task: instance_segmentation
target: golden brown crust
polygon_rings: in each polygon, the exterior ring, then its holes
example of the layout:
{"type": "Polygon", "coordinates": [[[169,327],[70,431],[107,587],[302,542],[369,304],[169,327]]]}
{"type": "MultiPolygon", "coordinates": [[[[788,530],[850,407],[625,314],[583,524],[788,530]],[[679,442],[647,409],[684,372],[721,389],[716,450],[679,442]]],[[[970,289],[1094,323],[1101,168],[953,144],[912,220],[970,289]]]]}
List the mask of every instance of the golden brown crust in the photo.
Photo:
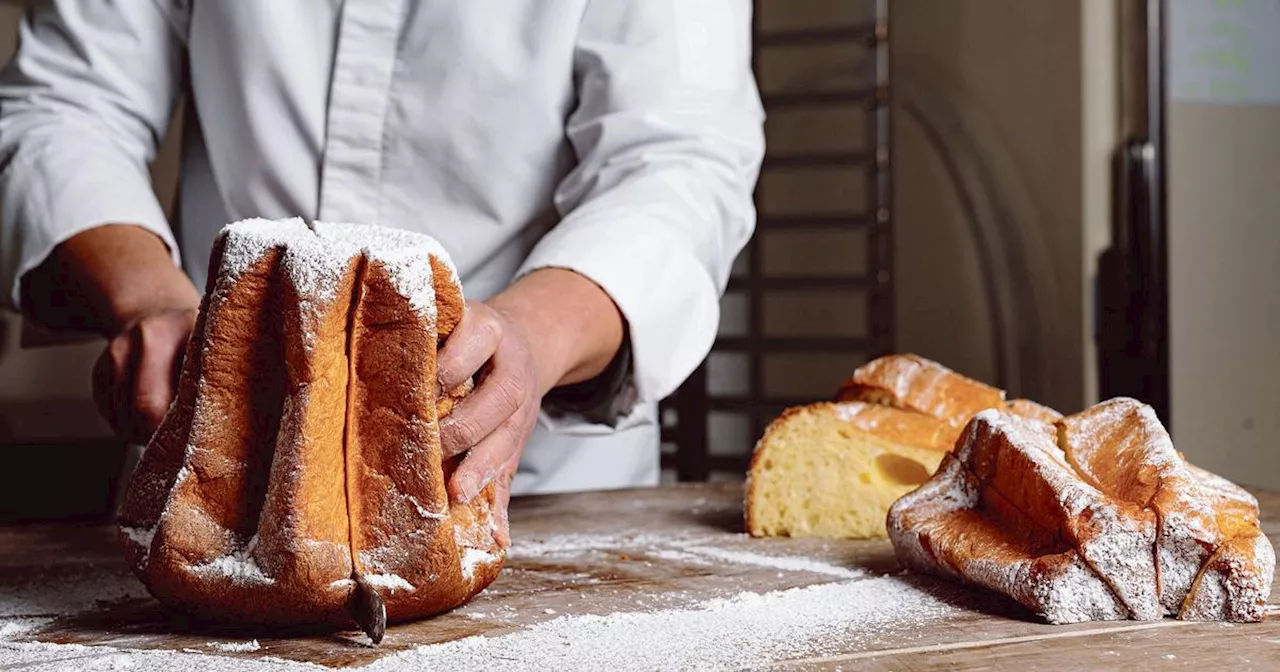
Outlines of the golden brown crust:
{"type": "Polygon", "coordinates": [[[469,598],[471,586],[464,578],[454,533],[456,523],[449,504],[438,430],[438,412],[434,403],[422,404],[421,399],[434,397],[436,340],[434,325],[411,309],[394,286],[385,267],[373,259],[365,267],[352,330],[353,386],[348,424],[347,468],[351,514],[352,549],[358,574],[387,576],[382,593],[389,621],[447,610],[469,598]]]}
{"type": "Polygon", "coordinates": [[[1008,401],[1005,409],[1012,414],[1049,423],[1055,423],[1063,418],[1062,414],[1051,408],[1027,399],[1020,399],[1008,401]]]}
{"type": "Polygon", "coordinates": [[[859,368],[836,394],[836,401],[860,401],[899,408],[929,415],[950,425],[958,431],[979,411],[1004,405],[1004,392],[961,375],[933,361],[911,354],[896,354],[878,358],[859,368]]]}

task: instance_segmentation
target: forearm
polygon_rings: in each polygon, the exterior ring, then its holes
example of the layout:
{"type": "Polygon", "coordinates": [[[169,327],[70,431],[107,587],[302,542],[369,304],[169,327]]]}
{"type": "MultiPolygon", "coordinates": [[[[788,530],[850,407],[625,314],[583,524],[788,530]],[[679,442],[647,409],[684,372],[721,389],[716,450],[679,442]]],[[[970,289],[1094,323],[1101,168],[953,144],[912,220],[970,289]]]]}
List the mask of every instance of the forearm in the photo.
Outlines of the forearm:
{"type": "Polygon", "coordinates": [[[544,394],[552,388],[590,380],[603,372],[616,355],[624,337],[624,323],[620,312],[607,293],[589,279],[572,271],[556,268],[542,268],[527,274],[488,303],[512,322],[520,326],[528,339],[538,374],[539,391],[544,394]]]}
{"type": "Polygon", "coordinates": [[[138,226],[114,224],[96,227],[82,232],[59,244],[44,262],[23,276],[21,286],[22,312],[37,323],[50,328],[91,330],[109,334],[118,332],[140,316],[158,309],[184,309],[197,307],[200,299],[198,291],[182,271],[176,267],[164,242],[154,234],[138,226]]]}

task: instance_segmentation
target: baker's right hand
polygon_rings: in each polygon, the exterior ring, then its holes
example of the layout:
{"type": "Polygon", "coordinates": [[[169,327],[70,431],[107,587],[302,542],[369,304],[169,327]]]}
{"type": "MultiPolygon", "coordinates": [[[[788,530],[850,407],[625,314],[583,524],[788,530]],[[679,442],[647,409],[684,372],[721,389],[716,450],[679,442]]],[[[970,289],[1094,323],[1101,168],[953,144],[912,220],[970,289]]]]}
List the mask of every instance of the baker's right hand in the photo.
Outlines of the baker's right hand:
{"type": "Polygon", "coordinates": [[[195,308],[174,307],[155,310],[131,321],[123,330],[111,337],[95,365],[93,375],[94,396],[99,412],[124,440],[136,443],[146,443],[159,425],[176,393],[178,376],[185,349],[196,320],[197,312],[195,308]]]}

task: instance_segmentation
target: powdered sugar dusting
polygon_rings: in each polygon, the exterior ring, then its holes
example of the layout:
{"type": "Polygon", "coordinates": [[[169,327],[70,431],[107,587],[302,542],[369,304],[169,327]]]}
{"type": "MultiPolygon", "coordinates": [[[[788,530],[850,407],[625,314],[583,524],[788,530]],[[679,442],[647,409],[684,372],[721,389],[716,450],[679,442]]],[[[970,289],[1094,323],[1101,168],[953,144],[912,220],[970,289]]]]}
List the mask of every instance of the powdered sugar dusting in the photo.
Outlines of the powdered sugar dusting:
{"type": "Polygon", "coordinates": [[[502,558],[498,555],[494,554],[479,549],[468,547],[463,547],[460,558],[462,574],[465,579],[470,580],[474,578],[476,568],[481,565],[489,565],[497,562],[502,558]]]}
{"type": "Polygon", "coordinates": [[[359,250],[354,246],[344,244],[340,242],[322,240],[307,229],[305,233],[291,238],[285,248],[282,260],[283,269],[290,282],[297,290],[299,300],[316,307],[317,313],[334,300],[342,276],[359,250]]]}
{"type": "Polygon", "coordinates": [[[690,546],[683,549],[686,553],[712,558],[726,562],[747,565],[770,567],[790,571],[806,572],[846,578],[856,578],[865,576],[865,571],[842,567],[806,558],[787,556],[770,556],[749,552],[729,550],[711,546],[690,546]]]}
{"type": "Polygon", "coordinates": [[[7,582],[0,598],[0,618],[7,622],[18,618],[20,623],[28,623],[27,619],[50,618],[77,614],[92,610],[102,603],[147,598],[148,592],[124,563],[105,565],[100,564],[88,566],[81,565],[49,563],[21,580],[7,582]]]}
{"type": "MultiPolygon", "coordinates": [[[[384,657],[361,669],[377,672],[429,669],[483,669],[493,671],[543,669],[610,669],[623,671],[665,669],[733,669],[763,666],[774,661],[867,649],[885,636],[909,637],[911,632],[959,613],[957,609],[898,577],[883,577],[762,593],[743,592],[730,597],[705,601],[686,608],[606,615],[566,615],[508,634],[494,637],[476,636],[448,643],[418,647],[384,657]]],[[[270,658],[245,659],[195,653],[156,651],[127,651],[110,646],[0,643],[0,667],[38,663],[71,656],[76,669],[95,671],[126,668],[140,672],[196,668],[208,672],[239,672],[243,670],[317,670],[319,666],[270,658]]],[[[248,653],[261,649],[255,642],[208,642],[207,647],[221,653],[248,653]]]]}
{"type": "Polygon", "coordinates": [[[232,554],[219,557],[205,564],[189,566],[188,571],[204,578],[219,578],[226,579],[237,585],[267,585],[274,584],[275,580],[264,573],[257,563],[252,554],[257,545],[257,539],[255,535],[243,549],[232,554]]]}
{"type": "Polygon", "coordinates": [[[241,653],[257,651],[261,649],[261,645],[257,639],[244,642],[208,642],[206,646],[216,651],[228,653],[241,653]]]}
{"type": "Polygon", "coordinates": [[[301,218],[294,218],[282,220],[271,220],[259,218],[252,218],[229,224],[220,232],[220,237],[225,239],[219,272],[219,280],[234,281],[246,270],[260,261],[267,250],[274,248],[282,248],[294,241],[314,237],[310,230],[301,218]]]}
{"type": "Polygon", "coordinates": [[[837,418],[847,422],[856,419],[869,405],[863,402],[842,402],[835,404],[837,418]]]}
{"type": "Polygon", "coordinates": [[[308,228],[305,233],[291,238],[285,248],[281,261],[281,269],[295,290],[303,343],[308,350],[314,347],[321,320],[325,312],[335,299],[344,275],[356,260],[360,252],[358,247],[339,241],[330,241],[319,238],[308,228]]]}
{"type": "Polygon", "coordinates": [[[423,257],[429,255],[437,258],[449,271],[453,284],[460,284],[457,270],[446,250],[434,237],[421,233],[402,229],[365,224],[314,222],[312,226],[316,233],[324,239],[345,241],[367,250],[372,249],[389,250],[411,248],[417,249],[423,257]]]}
{"type": "Polygon", "coordinates": [[[158,526],[153,526],[144,528],[140,527],[128,527],[123,526],[119,529],[127,538],[144,549],[144,553],[149,553],[158,526]]]}
{"type": "Polygon", "coordinates": [[[250,659],[212,655],[188,648],[183,651],[134,651],[105,646],[92,646],[35,642],[21,644],[0,642],[0,668],[9,669],[70,670],[78,672],[169,672],[173,670],[198,670],[202,672],[259,672],[263,670],[308,671],[327,669],[319,666],[265,657],[250,659]]]}
{"type": "Polygon", "coordinates": [[[418,499],[412,495],[406,495],[407,498],[421,517],[429,519],[443,519],[448,517],[448,513],[443,511],[439,512],[433,512],[424,507],[418,499]]]}
{"type": "Polygon", "coordinates": [[[406,580],[398,575],[389,573],[382,573],[378,574],[365,574],[361,577],[372,586],[391,591],[399,591],[411,592],[415,591],[415,587],[406,580]]]}
{"type": "Polygon", "coordinates": [[[732,669],[765,665],[773,661],[840,651],[870,643],[887,632],[902,632],[944,618],[956,610],[894,576],[859,581],[834,583],[761,594],[743,592],[730,598],[706,601],[692,608],[595,616],[566,616],[536,625],[517,633],[499,637],[473,637],[441,645],[426,646],[387,657],[369,666],[368,670],[437,669],[484,669],[488,670],[573,669],[648,670],[659,669],[732,669]]]}
{"type": "Polygon", "coordinates": [[[28,618],[9,621],[0,624],[0,640],[4,640],[22,636],[28,633],[52,622],[53,618],[28,618]]]}
{"type": "Polygon", "coordinates": [[[1261,621],[1266,613],[1266,601],[1270,595],[1275,562],[1274,548],[1261,530],[1253,529],[1221,545],[1203,568],[1187,598],[1180,617],[1189,620],[1210,620],[1261,621]]]}
{"type": "Polygon", "coordinates": [[[433,276],[434,270],[430,261],[433,256],[447,268],[454,284],[459,284],[457,271],[443,246],[433,238],[424,234],[379,226],[340,223],[316,222],[312,226],[318,235],[328,240],[343,241],[361,247],[370,262],[379,264],[386,268],[397,291],[408,299],[411,306],[423,317],[434,320],[436,316],[436,301],[433,276]]]}

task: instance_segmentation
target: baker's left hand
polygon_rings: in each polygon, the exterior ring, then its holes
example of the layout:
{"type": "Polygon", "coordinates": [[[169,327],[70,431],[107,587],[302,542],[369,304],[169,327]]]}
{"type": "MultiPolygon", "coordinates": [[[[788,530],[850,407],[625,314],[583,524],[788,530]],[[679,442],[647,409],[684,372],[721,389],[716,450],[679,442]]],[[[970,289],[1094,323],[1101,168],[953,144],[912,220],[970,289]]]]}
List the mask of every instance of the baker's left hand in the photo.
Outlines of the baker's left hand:
{"type": "Polygon", "coordinates": [[[490,483],[496,484],[495,539],[504,549],[510,542],[507,512],[511,487],[524,447],[535,426],[543,397],[555,386],[587,381],[603,372],[618,350],[624,334],[621,314],[605,292],[583,276],[566,269],[546,268],[531,272],[487,302],[470,301],[459,324],[449,336],[436,361],[441,389],[452,390],[474,376],[478,385],[440,424],[442,449],[446,459],[466,453],[446,488],[455,501],[470,501],[490,483]]]}
{"type": "Polygon", "coordinates": [[[507,516],[511,482],[515,474],[523,448],[535,425],[542,397],[546,391],[540,382],[527,339],[522,330],[500,311],[482,302],[470,301],[461,321],[447,340],[437,360],[438,376],[442,390],[452,390],[474,375],[478,377],[476,389],[459,403],[440,423],[443,456],[448,459],[468,451],[448,485],[450,496],[457,501],[470,501],[491,482],[495,483],[497,498],[495,514],[498,524],[495,538],[503,548],[510,544],[507,516]]]}

